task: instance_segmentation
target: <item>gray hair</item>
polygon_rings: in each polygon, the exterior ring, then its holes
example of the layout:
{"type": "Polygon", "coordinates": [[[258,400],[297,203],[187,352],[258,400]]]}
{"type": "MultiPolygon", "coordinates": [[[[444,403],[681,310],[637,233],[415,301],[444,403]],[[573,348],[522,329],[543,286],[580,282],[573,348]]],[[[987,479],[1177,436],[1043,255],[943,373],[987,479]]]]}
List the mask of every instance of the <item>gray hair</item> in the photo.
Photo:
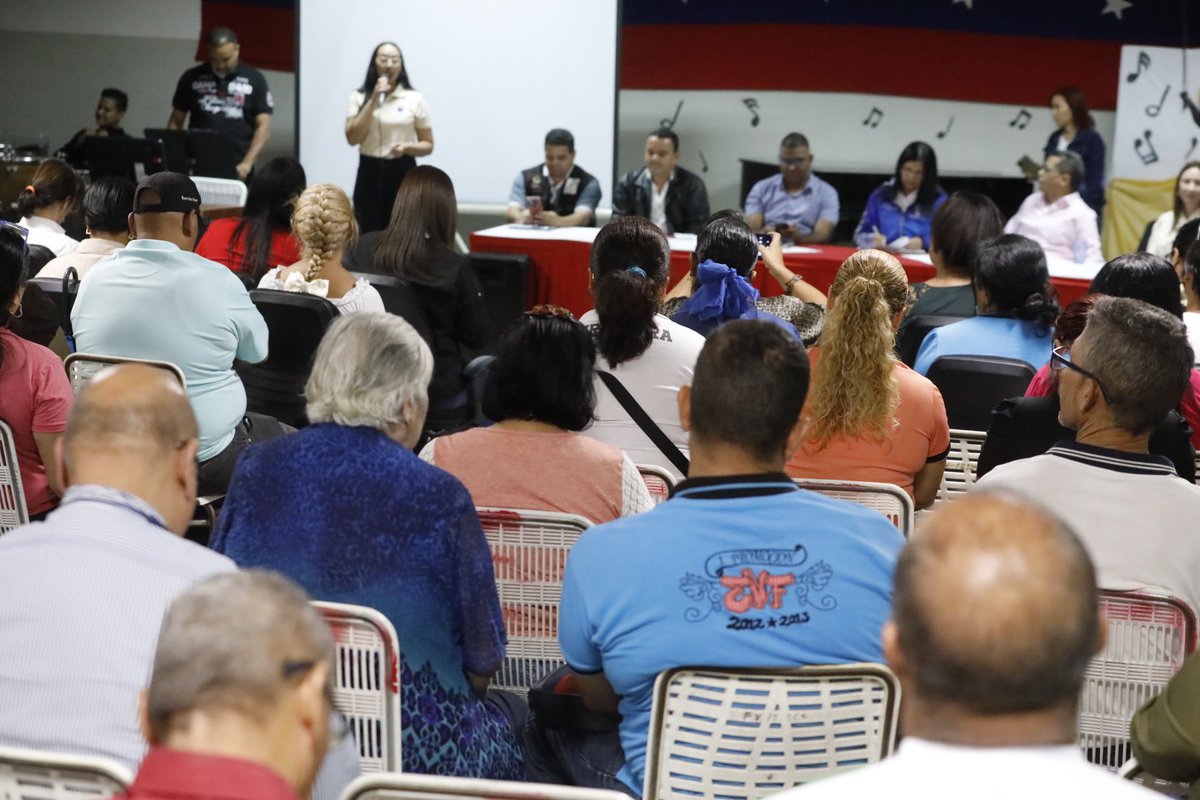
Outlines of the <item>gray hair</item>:
{"type": "Polygon", "coordinates": [[[1183,322],[1178,318],[1143,301],[1118,297],[1102,297],[1095,300],[1086,322],[1088,368],[1100,379],[1110,398],[1115,425],[1136,434],[1144,434],[1159,425],[1169,411],[1175,408],[1189,382],[1194,356],[1183,322]]]}
{"type": "Polygon", "coordinates": [[[179,714],[208,709],[232,710],[260,721],[273,710],[293,676],[323,661],[333,671],[334,645],[329,626],[300,587],[279,574],[261,570],[248,570],[217,575],[197,584],[173,601],[163,620],[147,694],[147,717],[153,740],[163,742],[179,714]]]}
{"type": "Polygon", "coordinates": [[[1048,154],[1052,156],[1058,156],[1059,160],[1055,168],[1057,173],[1069,176],[1070,181],[1070,187],[1073,191],[1078,189],[1085,177],[1085,166],[1083,160],[1078,154],[1071,151],[1064,151],[1048,154]]]}
{"type": "Polygon", "coordinates": [[[311,423],[331,422],[351,426],[369,426],[384,431],[402,422],[402,409],[410,403],[425,404],[433,367],[433,357],[428,346],[412,326],[399,316],[387,313],[353,313],[335,320],[320,343],[306,389],[308,417],[311,423]]]}

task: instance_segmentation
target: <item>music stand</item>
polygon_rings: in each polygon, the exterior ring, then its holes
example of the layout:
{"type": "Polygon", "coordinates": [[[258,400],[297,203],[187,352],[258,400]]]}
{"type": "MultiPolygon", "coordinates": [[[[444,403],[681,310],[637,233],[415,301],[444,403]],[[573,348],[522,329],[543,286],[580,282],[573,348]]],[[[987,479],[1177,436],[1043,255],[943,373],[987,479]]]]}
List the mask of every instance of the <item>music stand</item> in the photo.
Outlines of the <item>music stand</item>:
{"type": "Polygon", "coordinates": [[[241,158],[237,150],[233,139],[227,134],[212,130],[202,129],[193,129],[188,131],[189,137],[189,154],[192,159],[192,174],[196,176],[239,179],[236,167],[241,158]]]}
{"type": "Polygon", "coordinates": [[[88,136],[84,138],[83,153],[91,179],[108,176],[124,177],[136,183],[146,176],[163,170],[164,156],[162,142],[128,137],[98,136],[88,136]]]}
{"type": "Polygon", "coordinates": [[[160,142],[163,146],[165,170],[185,174],[191,174],[191,160],[189,152],[188,132],[177,129],[168,129],[146,128],[143,133],[147,139],[160,142]]]}

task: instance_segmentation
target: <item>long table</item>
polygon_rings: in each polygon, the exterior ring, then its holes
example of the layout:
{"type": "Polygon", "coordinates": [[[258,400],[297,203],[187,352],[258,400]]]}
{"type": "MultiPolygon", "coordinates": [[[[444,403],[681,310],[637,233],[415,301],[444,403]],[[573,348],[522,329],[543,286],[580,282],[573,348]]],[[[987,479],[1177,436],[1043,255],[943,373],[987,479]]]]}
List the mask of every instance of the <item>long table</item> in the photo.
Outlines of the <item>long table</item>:
{"type": "MultiPolygon", "coordinates": [[[[594,228],[568,228],[550,229],[517,225],[502,225],[473,233],[470,238],[470,249],[480,252],[522,254],[530,258],[528,306],[547,303],[563,306],[578,316],[595,306],[588,288],[589,262],[592,243],[599,230],[594,228]]],[[[784,249],[784,261],[789,268],[822,291],[827,292],[840,265],[856,248],[831,246],[789,247],[784,249]]],[[[1085,294],[1096,267],[1051,262],[1052,281],[1063,305],[1085,294]]],[[[695,235],[670,237],[671,253],[670,273],[672,285],[689,271],[691,254],[695,246],[695,235]]],[[[929,280],[936,272],[927,257],[906,257],[899,259],[911,283],[929,280]]],[[[753,284],[765,296],[782,295],[782,287],[763,269],[758,269],[753,284]]]]}

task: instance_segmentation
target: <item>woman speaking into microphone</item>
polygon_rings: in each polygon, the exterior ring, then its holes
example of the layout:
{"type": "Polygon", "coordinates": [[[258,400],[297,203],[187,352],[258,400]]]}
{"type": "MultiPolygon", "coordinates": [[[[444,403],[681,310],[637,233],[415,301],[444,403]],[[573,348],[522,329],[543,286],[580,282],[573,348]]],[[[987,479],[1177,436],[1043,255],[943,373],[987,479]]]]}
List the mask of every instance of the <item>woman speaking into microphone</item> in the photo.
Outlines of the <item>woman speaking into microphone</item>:
{"type": "Polygon", "coordinates": [[[415,156],[428,156],[433,150],[433,138],[427,102],[422,94],[412,89],[399,45],[385,41],[375,48],[362,86],[351,94],[345,129],[346,141],[360,148],[360,159],[353,196],[353,202],[361,233],[384,229],[387,225],[396,193],[405,175],[415,164],[415,156]]]}

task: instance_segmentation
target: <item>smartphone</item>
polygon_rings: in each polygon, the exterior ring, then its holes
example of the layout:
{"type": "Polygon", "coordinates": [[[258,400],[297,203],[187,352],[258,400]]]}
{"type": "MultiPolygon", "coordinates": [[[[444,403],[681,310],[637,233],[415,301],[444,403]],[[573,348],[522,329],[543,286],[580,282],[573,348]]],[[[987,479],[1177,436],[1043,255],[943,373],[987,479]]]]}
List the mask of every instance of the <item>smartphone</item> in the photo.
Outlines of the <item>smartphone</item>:
{"type": "Polygon", "coordinates": [[[526,197],[526,208],[530,211],[531,215],[536,216],[543,212],[541,196],[530,195],[526,197]]]}
{"type": "MultiPolygon", "coordinates": [[[[772,234],[768,233],[757,233],[754,235],[758,244],[762,245],[764,247],[770,247],[772,240],[772,234]]],[[[762,256],[761,252],[756,255],[756,260],[760,261],[762,260],[762,256]]]]}

